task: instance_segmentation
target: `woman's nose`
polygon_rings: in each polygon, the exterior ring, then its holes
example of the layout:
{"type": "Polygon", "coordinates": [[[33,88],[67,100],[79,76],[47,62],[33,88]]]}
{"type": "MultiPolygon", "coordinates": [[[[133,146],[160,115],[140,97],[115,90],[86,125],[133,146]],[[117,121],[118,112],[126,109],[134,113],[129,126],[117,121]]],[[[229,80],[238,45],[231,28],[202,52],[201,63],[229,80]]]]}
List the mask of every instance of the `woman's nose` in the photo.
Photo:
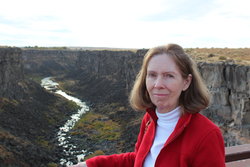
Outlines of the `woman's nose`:
{"type": "Polygon", "coordinates": [[[155,81],[154,87],[157,88],[163,88],[164,87],[164,83],[161,77],[158,77],[155,81]]]}

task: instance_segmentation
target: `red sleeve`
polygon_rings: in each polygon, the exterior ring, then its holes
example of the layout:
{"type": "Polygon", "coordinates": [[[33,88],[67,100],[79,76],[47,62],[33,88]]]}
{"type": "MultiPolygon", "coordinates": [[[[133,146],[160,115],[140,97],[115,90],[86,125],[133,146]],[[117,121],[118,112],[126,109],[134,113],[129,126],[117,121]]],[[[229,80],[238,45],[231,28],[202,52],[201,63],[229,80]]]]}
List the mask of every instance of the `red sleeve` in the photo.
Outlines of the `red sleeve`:
{"type": "Polygon", "coordinates": [[[219,129],[214,129],[205,137],[199,145],[199,146],[195,155],[195,159],[193,163],[192,167],[225,167],[225,152],[224,141],[221,133],[219,129]]]}
{"type": "Polygon", "coordinates": [[[140,132],[137,138],[137,141],[135,145],[135,149],[134,152],[130,152],[126,153],[109,155],[103,155],[94,157],[87,160],[86,161],[88,167],[133,167],[136,155],[137,152],[140,146],[144,133],[146,125],[150,119],[150,116],[147,114],[146,113],[142,121],[140,129],[140,132]]]}
{"type": "Polygon", "coordinates": [[[128,153],[116,154],[110,155],[104,156],[106,155],[97,156],[87,160],[86,163],[87,163],[87,167],[133,167],[134,161],[136,155],[135,152],[130,152],[132,153],[128,153]]]}

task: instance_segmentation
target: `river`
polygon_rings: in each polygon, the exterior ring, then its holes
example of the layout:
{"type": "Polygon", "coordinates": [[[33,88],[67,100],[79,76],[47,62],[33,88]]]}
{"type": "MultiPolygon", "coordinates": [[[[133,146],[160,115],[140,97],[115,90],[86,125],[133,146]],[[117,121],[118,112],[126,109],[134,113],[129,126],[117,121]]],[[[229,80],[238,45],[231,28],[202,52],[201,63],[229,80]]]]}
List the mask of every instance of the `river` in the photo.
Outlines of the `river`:
{"type": "Polygon", "coordinates": [[[47,90],[53,93],[59,94],[67,99],[72,101],[76,103],[80,108],[75,114],[71,115],[70,119],[61,127],[59,129],[57,135],[58,142],[59,146],[63,147],[65,155],[69,158],[63,159],[65,158],[60,159],[60,164],[63,165],[73,165],[73,162],[70,161],[70,158],[73,155],[77,157],[79,163],[80,159],[84,158],[84,156],[86,152],[85,150],[77,150],[77,146],[69,142],[70,137],[68,134],[69,130],[70,130],[74,127],[75,123],[79,120],[82,115],[88,111],[89,111],[89,107],[83,102],[79,99],[75,97],[69,95],[64,92],[58,88],[59,84],[52,80],[52,77],[46,77],[41,80],[41,86],[45,88],[47,90]]]}

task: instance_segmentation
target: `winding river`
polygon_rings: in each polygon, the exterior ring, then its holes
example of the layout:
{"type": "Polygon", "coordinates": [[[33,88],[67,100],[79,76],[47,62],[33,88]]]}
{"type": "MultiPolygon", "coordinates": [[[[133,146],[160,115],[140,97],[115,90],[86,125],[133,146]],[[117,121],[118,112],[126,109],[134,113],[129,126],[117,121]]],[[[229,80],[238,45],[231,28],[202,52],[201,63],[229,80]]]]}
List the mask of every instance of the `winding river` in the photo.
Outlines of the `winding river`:
{"type": "MultiPolygon", "coordinates": [[[[78,162],[80,162],[80,159],[84,158],[85,152],[87,151],[83,150],[76,150],[77,147],[73,144],[69,142],[70,136],[67,135],[68,132],[73,128],[75,124],[85,112],[89,111],[89,107],[83,102],[79,99],[74,97],[67,94],[61,90],[59,90],[58,86],[59,84],[53,81],[52,78],[53,77],[46,77],[41,80],[41,86],[45,88],[47,90],[53,93],[59,94],[67,99],[72,101],[76,103],[81,108],[75,114],[71,115],[70,119],[61,127],[59,129],[57,135],[59,146],[61,146],[65,149],[64,150],[65,155],[69,157],[73,155],[77,157],[78,158],[78,162]]],[[[70,160],[66,159],[61,159],[60,162],[60,164],[65,165],[71,165],[73,164],[70,160]]]]}

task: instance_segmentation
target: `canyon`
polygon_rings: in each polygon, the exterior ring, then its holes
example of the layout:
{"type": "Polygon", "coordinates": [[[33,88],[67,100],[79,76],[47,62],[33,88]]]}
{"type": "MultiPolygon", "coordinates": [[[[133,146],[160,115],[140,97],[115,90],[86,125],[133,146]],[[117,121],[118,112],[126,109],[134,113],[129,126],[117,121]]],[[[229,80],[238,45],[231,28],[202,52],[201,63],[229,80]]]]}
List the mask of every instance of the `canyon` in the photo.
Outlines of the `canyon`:
{"type": "MultiPolygon", "coordinates": [[[[144,111],[133,111],[128,104],[128,96],[140,67],[143,57],[148,49],[130,50],[77,50],[63,49],[59,50],[47,49],[0,48],[0,117],[1,121],[0,126],[1,131],[0,142],[0,151],[5,152],[5,156],[0,155],[0,164],[4,163],[23,164],[19,166],[32,166],[28,159],[22,159],[22,153],[18,153],[13,147],[11,142],[5,142],[11,138],[15,142],[14,146],[18,146],[21,140],[28,143],[41,152],[48,155],[46,163],[41,163],[35,166],[46,166],[58,163],[56,158],[60,156],[60,150],[53,141],[55,129],[64,123],[73,110],[69,108],[70,104],[64,105],[66,103],[62,97],[53,95],[41,88],[39,84],[35,82],[36,78],[52,76],[59,82],[61,87],[90,105],[90,112],[101,114],[107,119],[117,122],[121,127],[121,139],[113,141],[106,140],[98,141],[93,141],[87,140],[85,134],[72,136],[72,140],[76,140],[78,145],[84,147],[92,145],[92,148],[87,148],[91,153],[101,149],[105,154],[117,153],[127,151],[132,151],[139,130],[140,120],[144,111]],[[44,144],[53,148],[51,152],[45,149],[44,144]],[[22,126],[16,123],[23,123],[23,119],[28,123],[22,126]],[[38,144],[36,135],[40,136],[38,144]],[[81,143],[89,143],[85,146],[81,143]],[[34,126],[38,128],[29,128],[34,126]],[[52,107],[44,107],[50,105],[52,107]],[[35,124],[40,121],[40,124],[35,124]]],[[[222,130],[225,141],[225,146],[229,146],[241,144],[250,143],[250,66],[237,64],[232,61],[224,61],[209,63],[205,61],[197,61],[198,68],[212,95],[212,104],[205,110],[201,112],[218,125],[222,130]]],[[[20,150],[29,150],[22,143],[20,150]]],[[[189,50],[188,54],[193,55],[192,51],[189,50]]],[[[39,159],[39,155],[34,154],[39,159]]],[[[211,55],[208,51],[207,56],[211,55]]]]}
{"type": "Polygon", "coordinates": [[[0,167],[30,167],[36,166],[43,167],[54,166],[58,164],[60,159],[58,158],[63,156],[62,152],[62,148],[58,147],[58,143],[56,137],[57,129],[67,121],[71,115],[76,111],[77,107],[74,103],[68,101],[60,96],[56,96],[44,90],[39,83],[27,78],[24,72],[23,64],[22,51],[20,48],[0,48],[0,126],[0,167]]]}

